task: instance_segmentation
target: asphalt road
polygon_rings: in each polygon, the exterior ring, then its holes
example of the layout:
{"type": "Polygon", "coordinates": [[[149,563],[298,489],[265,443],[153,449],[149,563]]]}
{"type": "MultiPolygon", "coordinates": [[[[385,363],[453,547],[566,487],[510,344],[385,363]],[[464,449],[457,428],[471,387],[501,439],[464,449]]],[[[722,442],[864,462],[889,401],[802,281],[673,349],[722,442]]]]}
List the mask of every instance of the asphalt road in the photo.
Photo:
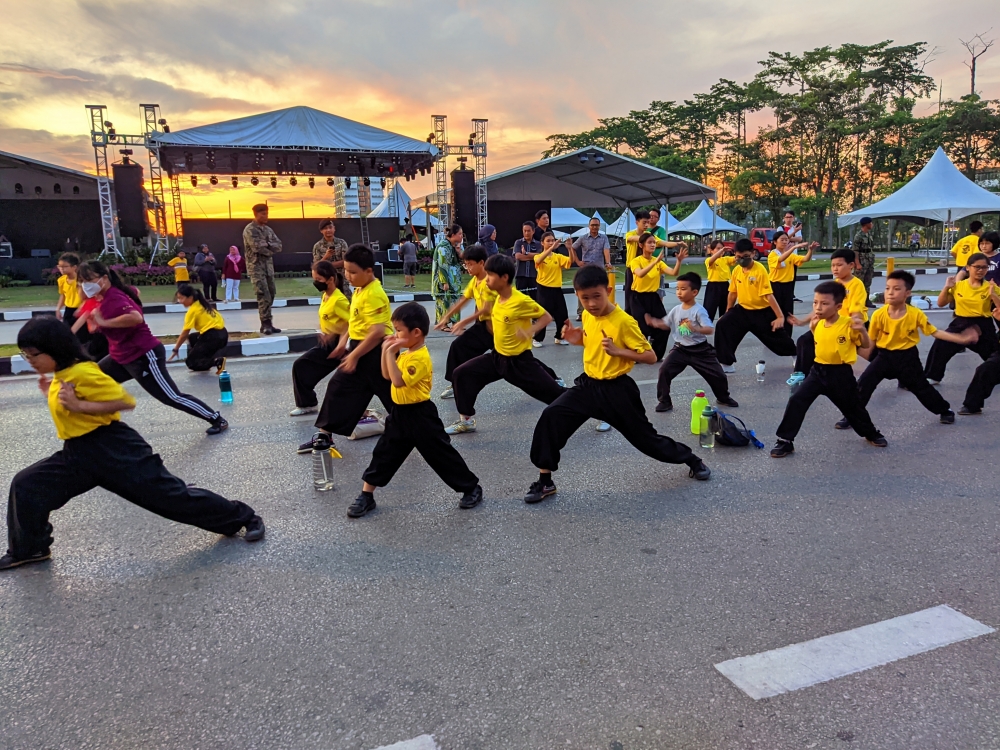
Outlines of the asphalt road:
{"type": "MultiPolygon", "coordinates": [[[[907,748],[1000,748],[1000,635],[993,633],[776,697],[753,701],[714,669],[715,664],[945,604],[989,626],[1000,627],[1000,521],[994,476],[996,399],[985,414],[943,427],[907,393],[885,384],[872,401],[872,416],[891,444],[881,452],[851,433],[833,431],[837,413],[823,400],[809,414],[794,456],[779,461],[751,448],[698,449],[714,472],[711,482],[695,483],[681,467],[659,465],[628,446],[617,432],[599,434],[586,424],[569,443],[556,479],[560,493],[535,507],[521,501],[536,472],[528,460],[531,431],[542,406],[503,383],[489,387],[479,402],[479,432],[454,439],[487,491],[481,507],[460,512],[455,495],[414,455],[393,483],[377,494],[379,510],[355,522],[345,516],[375,441],[341,441],[340,486],[328,494],[311,490],[310,460],[293,451],[311,432],[310,419],[291,419],[290,358],[233,361],[234,395],[228,435],[206,438],[201,422],[163,407],[133,386],[139,407],[127,417],[181,477],[251,503],[267,521],[268,538],[255,546],[165,521],[100,490],[74,500],[54,515],[53,561],[0,575],[0,748],[48,748],[376,748],[430,733],[444,750],[483,748],[907,748]]],[[[0,481],[59,448],[42,398],[29,377],[0,381],[3,453],[0,481]]],[[[741,415],[769,445],[789,392],[783,381],[791,367],[747,339],[731,384],[741,415]],[[765,383],[755,383],[750,364],[763,357],[769,363],[765,383]]],[[[655,367],[634,370],[655,426],[688,444],[686,402],[701,382],[690,370],[675,383],[676,412],[653,415],[655,367]]],[[[966,353],[954,359],[941,390],[956,409],[978,358],[966,353]]],[[[535,351],[568,380],[581,370],[579,349],[550,346],[535,351]]],[[[215,379],[174,368],[178,384],[210,401],[217,398],[215,379]]],[[[448,338],[429,340],[437,372],[442,373],[448,338]]],[[[446,422],[455,416],[453,402],[437,402],[446,422]]]]}

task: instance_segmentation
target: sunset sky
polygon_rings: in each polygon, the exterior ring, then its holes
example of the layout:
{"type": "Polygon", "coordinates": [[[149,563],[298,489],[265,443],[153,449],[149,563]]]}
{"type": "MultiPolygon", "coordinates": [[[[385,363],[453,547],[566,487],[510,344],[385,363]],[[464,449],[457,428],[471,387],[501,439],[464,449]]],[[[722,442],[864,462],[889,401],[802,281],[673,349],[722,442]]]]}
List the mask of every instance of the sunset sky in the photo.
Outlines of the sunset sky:
{"type": "MultiPolygon", "coordinates": [[[[471,117],[489,118],[490,173],[537,160],[549,134],[592,128],[597,117],[625,114],[654,100],[680,100],[706,89],[721,77],[742,81],[752,76],[769,50],[798,52],[827,44],[924,41],[937,50],[926,71],[943,84],[945,97],[968,93],[969,78],[960,41],[995,25],[997,0],[840,0],[831,3],[718,0],[711,2],[480,1],[286,0],[279,2],[70,2],[18,3],[2,0],[4,27],[0,56],[0,149],[93,172],[85,104],[106,104],[118,131],[139,132],[139,102],[157,102],[174,130],[295,105],[306,105],[421,139],[429,133],[432,113],[446,113],[456,142],[471,131],[471,117]]],[[[224,215],[231,200],[234,214],[248,214],[249,206],[267,197],[274,216],[299,216],[299,200],[305,200],[307,217],[329,214],[333,192],[328,188],[234,189],[203,183],[184,192],[187,216],[224,215]]],[[[977,89],[985,96],[1000,99],[1000,44],[981,59],[977,89]]],[[[411,197],[430,191],[430,179],[404,184],[411,197]]],[[[932,102],[922,102],[917,114],[929,112],[932,102]]]]}

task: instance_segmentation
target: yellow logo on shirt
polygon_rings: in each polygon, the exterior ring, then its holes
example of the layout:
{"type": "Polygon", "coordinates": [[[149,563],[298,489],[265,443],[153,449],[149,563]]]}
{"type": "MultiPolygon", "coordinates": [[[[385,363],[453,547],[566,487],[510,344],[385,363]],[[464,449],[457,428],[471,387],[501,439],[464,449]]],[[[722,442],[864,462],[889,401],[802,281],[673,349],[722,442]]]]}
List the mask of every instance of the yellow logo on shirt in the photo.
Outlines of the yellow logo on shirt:
{"type": "Polygon", "coordinates": [[[846,344],[847,340],[848,339],[844,336],[839,336],[838,339],[838,343],[841,344],[846,344]]]}

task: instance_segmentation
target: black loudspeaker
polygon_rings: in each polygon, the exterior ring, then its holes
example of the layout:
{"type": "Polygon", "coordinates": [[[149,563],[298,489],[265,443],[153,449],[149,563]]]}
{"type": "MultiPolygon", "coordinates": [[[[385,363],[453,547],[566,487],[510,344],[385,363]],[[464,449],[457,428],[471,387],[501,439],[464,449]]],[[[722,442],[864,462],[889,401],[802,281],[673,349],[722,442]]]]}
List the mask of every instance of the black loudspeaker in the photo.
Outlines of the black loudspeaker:
{"type": "Polygon", "coordinates": [[[112,165],[114,188],[120,235],[137,239],[146,237],[149,233],[143,188],[143,167],[135,163],[112,165]]]}
{"type": "Polygon", "coordinates": [[[463,229],[466,247],[478,241],[478,210],[476,198],[475,179],[475,171],[468,169],[457,169],[451,172],[454,213],[453,223],[459,224],[463,229]]]}

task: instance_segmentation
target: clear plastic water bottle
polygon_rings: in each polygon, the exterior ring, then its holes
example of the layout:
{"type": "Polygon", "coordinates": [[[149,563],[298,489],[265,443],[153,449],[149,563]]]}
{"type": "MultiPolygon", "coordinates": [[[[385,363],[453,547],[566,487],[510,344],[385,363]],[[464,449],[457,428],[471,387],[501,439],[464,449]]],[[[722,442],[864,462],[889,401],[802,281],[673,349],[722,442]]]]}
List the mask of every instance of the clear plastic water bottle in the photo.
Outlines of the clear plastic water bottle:
{"type": "Polygon", "coordinates": [[[231,404],[233,403],[233,395],[231,379],[228,371],[223,371],[219,376],[220,400],[222,403],[231,404]]]}
{"type": "Polygon", "coordinates": [[[760,360],[756,366],[756,380],[759,382],[763,382],[765,379],[765,360],[760,360]]]}
{"type": "Polygon", "coordinates": [[[692,435],[700,435],[701,419],[702,413],[706,407],[710,406],[704,390],[697,390],[694,398],[691,403],[691,422],[690,427],[692,435]]]}
{"type": "Polygon", "coordinates": [[[328,491],[334,489],[333,474],[333,451],[330,447],[326,449],[314,449],[312,452],[312,464],[314,489],[318,491],[328,491]]]}
{"type": "Polygon", "coordinates": [[[700,417],[700,429],[699,434],[700,444],[702,448],[714,448],[715,442],[716,413],[714,408],[706,405],[700,417]]]}

